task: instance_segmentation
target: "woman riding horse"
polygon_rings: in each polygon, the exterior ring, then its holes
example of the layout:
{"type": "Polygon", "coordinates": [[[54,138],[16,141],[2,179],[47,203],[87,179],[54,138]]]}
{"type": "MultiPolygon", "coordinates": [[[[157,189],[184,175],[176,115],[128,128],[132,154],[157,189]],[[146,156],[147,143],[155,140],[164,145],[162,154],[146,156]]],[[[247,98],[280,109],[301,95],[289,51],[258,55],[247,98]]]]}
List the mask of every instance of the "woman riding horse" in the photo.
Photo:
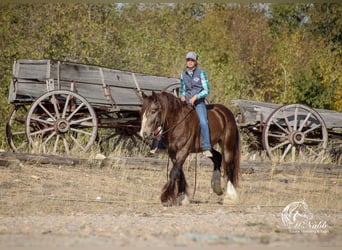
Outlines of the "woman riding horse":
{"type": "MultiPolygon", "coordinates": [[[[182,204],[189,203],[186,180],[183,169],[183,165],[187,157],[191,153],[197,153],[202,151],[202,139],[200,131],[199,120],[197,115],[193,108],[185,104],[178,98],[170,93],[164,92],[158,93],[152,92],[152,95],[148,96],[142,93],[143,101],[141,112],[141,125],[140,136],[144,139],[156,136],[156,132],[159,133],[159,126],[162,130],[163,144],[166,146],[167,152],[173,164],[168,180],[164,187],[160,198],[163,205],[182,204]]],[[[225,181],[226,196],[232,199],[236,199],[237,195],[234,186],[238,184],[240,161],[240,142],[238,129],[236,123],[235,118],[231,111],[223,105],[219,104],[213,104],[208,106],[208,115],[211,145],[219,144],[221,148],[221,153],[212,148],[213,157],[210,158],[214,164],[212,179],[212,187],[215,193],[219,195],[223,195],[223,190],[221,186],[221,165],[223,170],[223,178],[225,181]]]]}

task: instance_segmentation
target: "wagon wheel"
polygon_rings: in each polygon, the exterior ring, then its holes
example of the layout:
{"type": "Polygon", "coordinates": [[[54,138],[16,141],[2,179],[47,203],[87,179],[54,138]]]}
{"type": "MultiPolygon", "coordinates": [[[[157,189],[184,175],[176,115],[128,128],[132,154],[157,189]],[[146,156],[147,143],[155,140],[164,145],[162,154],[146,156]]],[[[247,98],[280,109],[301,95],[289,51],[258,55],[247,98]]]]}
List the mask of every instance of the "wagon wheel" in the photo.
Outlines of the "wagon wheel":
{"type": "Polygon", "coordinates": [[[56,90],[44,94],[33,103],[28,113],[26,123],[26,134],[31,147],[35,151],[46,153],[61,154],[65,153],[69,154],[72,150],[75,152],[84,152],[88,150],[94,142],[97,136],[97,131],[98,127],[96,114],[85,98],[74,92],[63,90],[56,90]]]}
{"type": "Polygon", "coordinates": [[[310,157],[313,159],[318,159],[323,156],[324,151],[327,147],[328,139],[328,134],[326,126],[322,118],[318,112],[306,106],[299,104],[290,104],[278,108],[271,113],[267,120],[263,129],[262,138],[263,146],[271,160],[278,159],[280,156],[280,161],[283,161],[289,158],[293,163],[297,157],[310,157]]]}
{"type": "Polygon", "coordinates": [[[28,152],[29,150],[29,144],[26,136],[25,129],[25,122],[27,113],[29,108],[29,104],[22,104],[20,105],[15,105],[8,119],[6,126],[6,135],[8,143],[11,148],[14,152],[28,152]]]}
{"type": "Polygon", "coordinates": [[[171,93],[176,96],[180,95],[179,94],[179,83],[175,83],[170,85],[169,85],[162,89],[161,91],[163,92],[167,92],[171,93]]]}
{"type": "Polygon", "coordinates": [[[119,113],[117,119],[124,118],[131,118],[131,120],[121,124],[118,123],[109,130],[99,132],[100,136],[99,135],[100,140],[99,143],[101,151],[105,153],[120,152],[120,155],[125,155],[130,156],[135,155],[141,151],[142,147],[146,146],[144,141],[142,139],[138,134],[140,127],[140,118],[138,113],[132,113],[119,113]]]}
{"type": "Polygon", "coordinates": [[[138,132],[133,132],[137,128],[123,128],[121,127],[112,129],[111,133],[101,137],[100,144],[101,151],[108,154],[113,152],[120,153],[120,155],[130,156],[135,155],[139,152],[143,141],[137,133],[138,132]]]}

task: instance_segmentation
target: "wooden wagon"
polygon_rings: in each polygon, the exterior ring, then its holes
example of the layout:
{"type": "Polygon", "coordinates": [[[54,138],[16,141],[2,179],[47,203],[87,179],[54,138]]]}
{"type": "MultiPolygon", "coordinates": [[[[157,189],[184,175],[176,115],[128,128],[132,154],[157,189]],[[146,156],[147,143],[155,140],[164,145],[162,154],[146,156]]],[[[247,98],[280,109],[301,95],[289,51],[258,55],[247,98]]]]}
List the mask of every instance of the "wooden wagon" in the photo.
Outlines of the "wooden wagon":
{"type": "Polygon", "coordinates": [[[321,160],[328,148],[338,162],[341,162],[342,140],[342,113],[330,110],[316,109],[300,104],[293,104],[285,105],[237,99],[231,102],[238,107],[239,111],[237,115],[237,119],[239,126],[247,135],[249,144],[257,149],[264,149],[271,160],[278,160],[282,161],[286,160],[295,161],[303,157],[310,157],[321,160]]]}
{"type": "Polygon", "coordinates": [[[47,60],[30,60],[22,59],[14,61],[12,79],[10,84],[9,97],[9,103],[13,105],[13,109],[8,120],[6,128],[6,134],[9,145],[15,151],[22,151],[26,152],[32,150],[44,153],[61,154],[76,151],[88,151],[95,141],[108,139],[114,136],[134,138],[140,129],[140,121],[139,112],[141,108],[141,91],[149,94],[153,91],[164,91],[175,92],[178,88],[179,79],[174,78],[155,76],[75,63],[47,60]],[[100,129],[109,129],[110,131],[104,138],[100,138],[100,129]]]}

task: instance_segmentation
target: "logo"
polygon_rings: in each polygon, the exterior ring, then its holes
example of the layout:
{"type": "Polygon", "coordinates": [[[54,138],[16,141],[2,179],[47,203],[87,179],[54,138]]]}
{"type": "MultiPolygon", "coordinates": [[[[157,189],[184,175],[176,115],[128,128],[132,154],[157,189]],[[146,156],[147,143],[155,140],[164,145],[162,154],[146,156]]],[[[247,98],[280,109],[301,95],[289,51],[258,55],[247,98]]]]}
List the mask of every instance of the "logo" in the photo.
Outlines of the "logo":
{"type": "Polygon", "coordinates": [[[200,78],[196,77],[194,79],[195,83],[196,82],[200,81],[200,78]]]}
{"type": "Polygon", "coordinates": [[[283,210],[281,214],[281,219],[284,226],[289,229],[289,233],[329,233],[327,221],[321,221],[317,222],[313,221],[313,215],[308,206],[306,202],[303,200],[301,201],[293,202],[287,205],[283,210]]]}

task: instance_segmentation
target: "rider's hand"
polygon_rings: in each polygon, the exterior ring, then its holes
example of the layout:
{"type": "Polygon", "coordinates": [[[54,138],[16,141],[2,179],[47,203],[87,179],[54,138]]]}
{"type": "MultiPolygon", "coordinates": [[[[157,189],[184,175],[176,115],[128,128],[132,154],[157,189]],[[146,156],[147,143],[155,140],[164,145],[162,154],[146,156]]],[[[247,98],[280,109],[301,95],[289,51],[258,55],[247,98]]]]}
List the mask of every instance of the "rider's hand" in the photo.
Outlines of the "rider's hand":
{"type": "Polygon", "coordinates": [[[194,104],[197,99],[197,95],[193,96],[192,99],[191,97],[189,101],[193,107],[194,105],[194,104]]]}

